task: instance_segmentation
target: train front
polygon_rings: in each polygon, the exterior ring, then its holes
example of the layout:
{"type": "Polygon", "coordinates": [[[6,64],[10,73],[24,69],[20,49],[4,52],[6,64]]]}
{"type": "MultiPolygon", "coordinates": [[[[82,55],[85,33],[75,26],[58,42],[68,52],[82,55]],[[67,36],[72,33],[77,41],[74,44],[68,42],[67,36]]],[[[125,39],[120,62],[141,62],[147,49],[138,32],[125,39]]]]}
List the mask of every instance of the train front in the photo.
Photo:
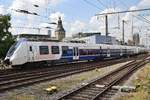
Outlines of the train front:
{"type": "Polygon", "coordinates": [[[21,39],[17,41],[11,46],[6,55],[4,62],[5,63],[12,66],[22,65],[22,64],[26,63],[25,59],[26,61],[26,58],[23,58],[27,56],[26,49],[26,39],[21,39]]]}

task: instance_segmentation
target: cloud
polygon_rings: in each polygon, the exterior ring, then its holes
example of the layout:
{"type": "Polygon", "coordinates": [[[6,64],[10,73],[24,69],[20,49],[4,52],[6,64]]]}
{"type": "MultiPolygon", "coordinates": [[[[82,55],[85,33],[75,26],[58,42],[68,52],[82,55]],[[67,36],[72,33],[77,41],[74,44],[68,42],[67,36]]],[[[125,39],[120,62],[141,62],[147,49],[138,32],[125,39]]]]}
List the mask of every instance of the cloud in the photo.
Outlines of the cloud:
{"type": "MultiPolygon", "coordinates": [[[[88,22],[84,22],[79,20],[77,20],[71,23],[70,28],[71,26],[69,33],[77,33],[81,31],[88,32],[102,32],[100,33],[105,34],[105,16],[97,16],[99,17],[95,16],[92,16],[88,22]]],[[[113,15],[109,15],[108,18],[109,23],[109,27],[115,27],[113,26],[117,27],[118,25],[117,17],[113,15]]],[[[121,10],[118,8],[114,9],[112,8],[108,8],[110,9],[105,9],[101,12],[99,13],[104,13],[117,11],[121,10]]],[[[110,31],[111,33],[111,29],[109,29],[110,31]]]]}
{"type": "Polygon", "coordinates": [[[10,9],[8,9],[10,13],[14,16],[20,16],[25,15],[25,14],[14,11],[20,9],[22,10],[26,10],[29,11],[33,13],[34,12],[35,13],[39,13],[41,10],[37,7],[33,6],[35,5],[44,6],[44,2],[43,2],[40,0],[15,0],[11,3],[13,4],[8,8],[10,9]]]}
{"type": "MultiPolygon", "coordinates": [[[[49,18],[50,22],[56,22],[57,23],[59,17],[61,17],[62,21],[63,21],[63,25],[66,31],[66,35],[67,37],[71,37],[73,34],[86,30],[86,23],[82,21],[78,20],[73,21],[69,22],[65,21],[66,16],[65,15],[64,13],[60,12],[56,12],[51,14],[50,14],[49,18]]],[[[41,27],[45,26],[43,27],[47,26],[52,27],[54,29],[56,28],[56,25],[50,25],[45,23],[41,23],[40,25],[41,27]]],[[[52,30],[52,36],[54,36],[54,32],[55,30],[52,30]]]]}
{"type": "Polygon", "coordinates": [[[75,33],[84,31],[85,27],[86,27],[86,23],[82,22],[83,21],[76,20],[76,21],[70,24],[70,32],[74,34],[75,33]]]}
{"type": "Polygon", "coordinates": [[[60,16],[63,21],[65,16],[64,13],[58,12],[54,12],[56,13],[52,13],[49,17],[50,21],[53,22],[57,22],[58,19],[60,16]]]}
{"type": "Polygon", "coordinates": [[[141,0],[138,4],[137,6],[140,8],[150,7],[150,0],[141,0]]]}
{"type": "Polygon", "coordinates": [[[51,6],[56,5],[63,1],[64,0],[14,0],[9,8],[10,13],[12,11],[13,11],[12,14],[15,13],[14,15],[23,15],[21,13],[17,13],[13,10],[11,9],[16,9],[14,10],[18,9],[27,10],[37,13],[39,13],[41,10],[41,8],[45,8],[46,7],[50,4],[51,6]],[[35,5],[38,5],[40,7],[35,7],[35,5]]]}
{"type": "Polygon", "coordinates": [[[40,28],[45,27],[51,27],[51,25],[47,23],[41,23],[39,26],[40,28]]]}
{"type": "MultiPolygon", "coordinates": [[[[60,17],[62,18],[64,27],[66,31],[66,35],[68,36],[72,36],[71,35],[82,31],[85,32],[102,32],[102,34],[105,34],[105,16],[98,17],[94,16],[91,17],[89,21],[85,22],[79,19],[73,21],[69,21],[69,22],[66,20],[68,16],[63,13],[58,11],[59,12],[51,13],[49,17],[49,22],[56,22],[58,21],[58,17],[60,17]]],[[[114,15],[110,15],[108,16],[109,30],[111,36],[114,36],[120,39],[122,38],[122,20],[126,20],[127,22],[125,25],[125,34],[126,40],[130,38],[131,38],[131,25],[132,15],[137,15],[141,13],[126,13],[124,14],[114,15]],[[118,29],[113,28],[111,27],[118,27],[118,29]],[[118,21],[119,18],[119,23],[118,21]]],[[[55,6],[59,4],[63,1],[66,1],[64,0],[13,0],[12,4],[10,7],[10,9],[20,9],[29,10],[33,12],[35,12],[39,14],[42,12],[41,8],[44,8],[48,6],[55,6]],[[40,6],[39,7],[35,7],[31,4],[35,4],[40,6]]],[[[25,16],[26,17],[24,23],[26,23],[22,26],[28,27],[29,26],[34,27],[35,25],[39,27],[49,27],[56,28],[56,26],[54,25],[50,25],[46,23],[40,23],[42,24],[37,23],[37,20],[41,20],[40,18],[35,16],[22,14],[11,10],[12,11],[10,11],[13,16],[17,17],[17,19],[18,19],[25,16]]],[[[131,10],[145,8],[150,6],[150,0],[141,0],[138,4],[131,7],[128,9],[131,10]]],[[[105,13],[118,11],[122,11],[124,9],[118,8],[107,8],[109,9],[105,9],[99,13],[105,13]]],[[[144,23],[135,18],[134,21],[134,25],[136,25],[140,26],[144,23]]],[[[28,29],[24,29],[19,32],[27,32],[34,33],[35,31],[32,32],[31,30],[25,31],[28,29]]],[[[2,10],[3,6],[0,6],[0,13],[3,12],[3,13],[6,11],[2,10]]],[[[134,29],[134,33],[139,31],[138,29],[134,29]]],[[[13,24],[18,22],[16,22],[14,20],[13,24]]],[[[19,24],[17,25],[21,25],[23,24],[19,24]]],[[[43,15],[43,14],[44,13],[40,14],[43,15]]],[[[37,29],[36,32],[37,34],[37,29]]]]}
{"type": "MultiPolygon", "coordinates": [[[[44,18],[32,15],[21,13],[14,11],[18,9],[30,11],[30,12],[40,14],[38,15],[43,15],[43,11],[46,9],[42,9],[50,5],[53,6],[53,5],[55,6],[65,0],[13,0],[13,1],[8,10],[8,12],[12,15],[12,19],[19,19],[23,20],[21,21],[24,22],[24,27],[29,27],[27,26],[35,27],[39,27],[39,23],[41,20],[45,20],[44,18]],[[40,7],[35,7],[34,5],[38,5],[40,7]]],[[[13,25],[15,24],[16,26],[16,23],[14,20],[12,21],[11,21],[13,25]]],[[[23,32],[29,32],[29,29],[24,29],[22,30],[28,30],[23,32]]],[[[16,33],[14,30],[13,33],[16,33]]],[[[29,33],[33,33],[32,31],[29,33]]],[[[19,25],[20,27],[20,24],[17,25],[17,26],[19,25]]]]}
{"type": "Polygon", "coordinates": [[[62,2],[63,1],[65,0],[48,0],[48,3],[50,3],[50,5],[56,5],[62,2]]]}
{"type": "Polygon", "coordinates": [[[3,5],[0,5],[0,14],[6,14],[6,10],[5,10],[3,5]]]}

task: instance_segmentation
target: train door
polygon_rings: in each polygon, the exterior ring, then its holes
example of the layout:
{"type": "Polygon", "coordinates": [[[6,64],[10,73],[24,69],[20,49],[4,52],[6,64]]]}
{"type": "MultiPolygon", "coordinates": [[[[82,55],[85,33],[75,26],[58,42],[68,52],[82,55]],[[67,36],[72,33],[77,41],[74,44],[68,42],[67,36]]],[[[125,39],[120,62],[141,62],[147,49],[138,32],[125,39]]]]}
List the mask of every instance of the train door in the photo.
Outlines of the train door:
{"type": "Polygon", "coordinates": [[[101,57],[102,55],[102,47],[100,45],[100,50],[99,53],[101,57]]]}
{"type": "Polygon", "coordinates": [[[110,48],[107,48],[107,57],[110,57],[111,56],[110,52],[111,54],[110,48]]]}
{"type": "Polygon", "coordinates": [[[29,46],[29,59],[30,61],[34,61],[34,53],[33,46],[29,46]]]}
{"type": "Polygon", "coordinates": [[[78,60],[79,58],[79,51],[78,47],[73,47],[73,60],[78,60]]]}
{"type": "Polygon", "coordinates": [[[123,50],[124,49],[120,48],[120,56],[123,56],[123,50]]]}

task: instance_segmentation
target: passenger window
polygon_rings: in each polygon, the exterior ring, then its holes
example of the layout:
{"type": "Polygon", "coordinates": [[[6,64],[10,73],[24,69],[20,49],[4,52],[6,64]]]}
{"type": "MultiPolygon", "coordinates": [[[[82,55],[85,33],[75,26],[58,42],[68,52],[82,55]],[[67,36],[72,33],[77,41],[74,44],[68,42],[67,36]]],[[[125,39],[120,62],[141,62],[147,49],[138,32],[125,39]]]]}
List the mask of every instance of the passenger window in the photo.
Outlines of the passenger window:
{"type": "Polygon", "coordinates": [[[45,54],[49,54],[49,50],[48,46],[39,46],[40,53],[41,55],[45,54]]]}
{"type": "Polygon", "coordinates": [[[68,48],[68,46],[62,46],[62,52],[63,54],[67,54],[68,48]]]}
{"type": "Polygon", "coordinates": [[[80,51],[79,49],[80,55],[88,55],[88,50],[84,49],[80,49],[80,51]]]}
{"type": "Polygon", "coordinates": [[[76,56],[76,50],[74,46],[73,51],[73,56],[76,56]]]}
{"type": "Polygon", "coordinates": [[[53,46],[51,48],[52,50],[52,54],[59,54],[59,46],[53,46]]]}
{"type": "Polygon", "coordinates": [[[29,50],[32,51],[32,46],[31,47],[30,45],[29,50]]]}
{"type": "Polygon", "coordinates": [[[77,56],[79,56],[79,50],[80,49],[76,48],[77,56]]]}

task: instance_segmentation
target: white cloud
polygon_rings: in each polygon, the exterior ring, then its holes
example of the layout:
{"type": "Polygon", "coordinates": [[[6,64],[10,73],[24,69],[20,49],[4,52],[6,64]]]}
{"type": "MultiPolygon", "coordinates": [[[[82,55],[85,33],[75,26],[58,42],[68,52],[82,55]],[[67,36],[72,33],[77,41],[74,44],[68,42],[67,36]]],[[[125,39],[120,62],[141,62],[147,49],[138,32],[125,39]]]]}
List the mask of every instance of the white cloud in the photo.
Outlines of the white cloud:
{"type": "Polygon", "coordinates": [[[5,10],[3,5],[0,5],[0,14],[5,14],[6,12],[6,10],[5,10]]]}
{"type": "Polygon", "coordinates": [[[38,5],[40,7],[44,7],[50,4],[51,5],[55,5],[63,1],[64,0],[14,0],[11,6],[11,8],[18,9],[24,9],[22,8],[27,9],[25,8],[30,9],[30,7],[34,7],[34,5],[38,5]]]}
{"type": "MultiPolygon", "coordinates": [[[[66,31],[66,35],[69,36],[70,36],[75,33],[82,32],[80,31],[87,32],[102,32],[104,35],[105,31],[105,17],[103,16],[98,18],[94,16],[90,18],[91,19],[87,22],[82,21],[78,19],[78,20],[73,21],[69,22],[66,22],[64,19],[68,16],[63,13],[58,11],[49,15],[50,22],[56,22],[58,21],[58,17],[60,17],[62,18],[64,27],[66,31]]],[[[110,35],[114,36],[121,39],[122,37],[122,21],[123,19],[127,21],[128,21],[125,25],[125,33],[126,39],[131,38],[131,24],[132,14],[137,15],[140,13],[127,13],[123,14],[119,14],[119,25],[118,22],[118,15],[109,15],[108,17],[109,29],[110,35]],[[118,27],[121,29],[111,29],[111,27],[118,27]]],[[[43,8],[47,7],[48,5],[55,6],[65,0],[14,0],[11,6],[9,7],[12,9],[23,9],[32,11],[38,13],[39,15],[41,11],[40,7],[43,8]],[[31,4],[35,4],[40,6],[39,7],[35,7],[31,4]]],[[[131,10],[138,9],[142,8],[145,8],[150,6],[150,0],[141,0],[138,4],[133,6],[128,9],[131,10]]],[[[32,27],[39,18],[31,15],[26,15],[26,19],[27,19],[24,26],[27,27],[31,26],[32,27]]],[[[99,13],[105,13],[118,11],[122,11],[123,10],[119,8],[113,9],[115,8],[107,8],[109,9],[105,9],[101,12],[99,13]]],[[[56,27],[55,25],[51,25],[44,23],[40,23],[42,24],[35,24],[38,25],[40,27],[46,27],[46,26],[54,28],[56,27]]],[[[14,16],[17,16],[22,17],[23,14],[22,14],[14,11],[10,13],[14,16]]],[[[142,25],[143,23],[136,19],[134,25],[142,25]]],[[[3,7],[4,6],[0,6],[0,14],[2,11],[2,13],[6,12],[2,9],[3,7]]],[[[30,31],[26,31],[25,29],[20,31],[23,32],[31,32],[31,29],[30,31]]],[[[138,32],[139,31],[138,29],[134,29],[134,32],[138,32]]]]}
{"type": "MultiPolygon", "coordinates": [[[[68,35],[71,36],[73,34],[80,32],[101,32],[103,35],[105,31],[105,16],[95,17],[97,16],[92,16],[88,22],[84,22],[80,20],[75,20],[75,21],[70,23],[70,24],[67,25],[70,27],[67,27],[68,35]]],[[[115,26],[117,25],[116,16],[110,15],[112,16],[108,16],[108,18],[110,25],[109,25],[110,27],[115,26]]],[[[119,11],[119,8],[118,8],[114,10],[113,8],[108,8],[110,9],[106,9],[99,13],[104,13],[114,11],[119,11]]]]}
{"type": "Polygon", "coordinates": [[[56,5],[61,2],[65,0],[47,0],[49,4],[50,3],[52,5],[56,5]]]}
{"type": "Polygon", "coordinates": [[[150,7],[150,0],[141,0],[137,6],[140,8],[150,7]]]}
{"type": "MultiPolygon", "coordinates": [[[[42,9],[48,6],[50,4],[51,6],[55,5],[54,6],[58,4],[64,0],[13,0],[13,1],[8,10],[8,11],[12,16],[13,18],[18,19],[25,19],[21,21],[24,22],[24,27],[30,27],[28,26],[35,27],[39,27],[38,20],[40,23],[40,20],[43,20],[42,17],[38,17],[33,15],[30,15],[22,13],[21,13],[14,11],[18,9],[25,10],[30,11],[30,12],[39,14],[40,15],[44,15],[40,13],[42,13],[45,9],[42,9]],[[34,5],[38,5],[40,7],[35,7],[34,5]]],[[[29,32],[29,29],[23,29],[24,32],[29,32]]],[[[11,21],[13,22],[11,23],[16,25],[16,22],[15,21],[11,21]]],[[[19,32],[14,32],[13,30],[13,33],[17,33],[19,32]]],[[[35,33],[31,31],[30,33],[35,33]]]]}
{"type": "Polygon", "coordinates": [[[42,23],[38,26],[42,28],[43,27],[51,27],[51,25],[47,23],[42,23]]]}
{"type": "Polygon", "coordinates": [[[23,13],[19,13],[14,10],[22,9],[20,10],[25,10],[29,11],[33,13],[34,12],[35,13],[39,13],[41,10],[37,7],[33,6],[35,5],[44,6],[44,2],[43,4],[41,0],[27,0],[29,1],[25,0],[15,0],[11,3],[13,4],[8,8],[10,9],[8,9],[10,13],[14,16],[20,16],[25,15],[23,13]],[[35,3],[33,2],[38,1],[35,3]]]}
{"type": "Polygon", "coordinates": [[[70,33],[74,34],[75,33],[84,31],[84,30],[86,26],[86,24],[84,22],[77,20],[75,22],[71,23],[70,28],[70,33]]]}
{"type": "Polygon", "coordinates": [[[54,12],[56,13],[52,13],[49,17],[50,21],[53,22],[57,22],[58,19],[60,16],[63,21],[65,16],[64,13],[58,12],[54,12]]]}

